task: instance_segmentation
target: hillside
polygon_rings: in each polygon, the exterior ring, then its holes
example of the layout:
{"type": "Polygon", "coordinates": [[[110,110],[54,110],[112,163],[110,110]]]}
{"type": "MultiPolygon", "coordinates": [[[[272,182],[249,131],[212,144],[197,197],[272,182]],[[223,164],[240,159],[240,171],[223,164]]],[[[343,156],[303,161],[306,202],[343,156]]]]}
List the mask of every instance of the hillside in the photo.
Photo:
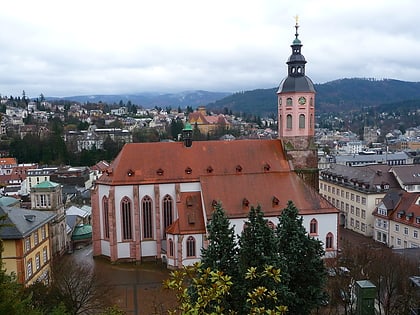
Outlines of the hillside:
{"type": "MultiPolygon", "coordinates": [[[[328,112],[343,111],[344,108],[348,110],[356,110],[362,107],[369,106],[377,106],[384,104],[397,103],[407,101],[420,100],[420,82],[408,82],[389,79],[381,80],[352,78],[354,79],[342,79],[329,82],[322,84],[315,84],[315,88],[317,92],[316,99],[317,109],[317,113],[328,112]]],[[[249,91],[239,92],[216,101],[207,105],[209,109],[216,110],[222,110],[226,108],[235,112],[241,112],[250,113],[262,116],[276,113],[277,101],[277,88],[263,89],[249,91]]]]}
{"type": "MultiPolygon", "coordinates": [[[[129,101],[134,104],[146,108],[151,108],[158,106],[163,108],[170,107],[174,108],[190,106],[194,108],[205,104],[209,110],[224,112],[226,109],[235,113],[243,113],[264,116],[274,115],[277,111],[277,87],[271,88],[237,92],[233,94],[225,92],[193,91],[187,91],[176,93],[138,93],[134,94],[77,96],[67,97],[62,99],[86,103],[96,103],[101,102],[111,104],[117,104],[121,101],[125,104],[129,101]]],[[[316,94],[317,113],[335,112],[344,110],[349,111],[356,110],[368,106],[377,106],[385,104],[385,108],[391,107],[396,103],[402,103],[398,106],[404,106],[409,101],[420,100],[420,82],[409,82],[390,79],[379,80],[356,78],[345,78],[321,84],[315,84],[316,94]]]]}
{"type": "Polygon", "coordinates": [[[69,100],[84,103],[90,102],[91,103],[96,103],[100,102],[110,104],[117,104],[121,101],[126,104],[129,101],[134,104],[146,108],[153,108],[157,106],[164,108],[169,107],[175,108],[179,107],[184,108],[188,106],[197,107],[223,98],[231,94],[226,92],[213,92],[196,90],[198,91],[187,91],[176,93],[155,93],[149,92],[132,94],[102,95],[89,95],[73,96],[62,98],[61,99],[69,100]]]}

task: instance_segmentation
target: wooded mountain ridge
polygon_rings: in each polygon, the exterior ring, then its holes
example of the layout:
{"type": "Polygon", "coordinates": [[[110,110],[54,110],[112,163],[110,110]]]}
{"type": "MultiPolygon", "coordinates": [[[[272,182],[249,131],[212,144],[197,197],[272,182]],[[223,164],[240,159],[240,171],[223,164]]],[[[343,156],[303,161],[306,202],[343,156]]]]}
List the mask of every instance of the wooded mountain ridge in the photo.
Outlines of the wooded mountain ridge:
{"type": "MultiPolygon", "coordinates": [[[[277,94],[278,87],[273,88],[261,89],[231,93],[225,92],[213,92],[200,90],[175,93],[139,93],[135,94],[76,96],[62,98],[83,103],[89,102],[93,103],[102,102],[110,104],[127,103],[129,100],[133,104],[146,108],[160,107],[165,108],[169,107],[173,108],[190,106],[194,108],[204,104],[209,110],[222,112],[228,110],[234,113],[243,113],[261,116],[269,116],[277,113],[277,94]]],[[[314,85],[316,92],[316,109],[318,113],[350,111],[358,110],[365,107],[375,107],[379,110],[387,111],[400,107],[420,108],[420,82],[410,82],[391,79],[346,78],[314,85]]]]}
{"type": "MultiPolygon", "coordinates": [[[[358,110],[365,107],[375,107],[379,110],[388,111],[400,106],[407,107],[420,108],[420,82],[409,82],[390,79],[378,80],[374,79],[354,78],[345,78],[321,84],[314,84],[316,92],[316,109],[318,113],[350,111],[358,110]]],[[[261,116],[273,114],[277,112],[277,88],[260,89],[235,93],[217,101],[207,105],[208,108],[214,110],[227,108],[233,112],[239,112],[255,114],[261,116]]]]}

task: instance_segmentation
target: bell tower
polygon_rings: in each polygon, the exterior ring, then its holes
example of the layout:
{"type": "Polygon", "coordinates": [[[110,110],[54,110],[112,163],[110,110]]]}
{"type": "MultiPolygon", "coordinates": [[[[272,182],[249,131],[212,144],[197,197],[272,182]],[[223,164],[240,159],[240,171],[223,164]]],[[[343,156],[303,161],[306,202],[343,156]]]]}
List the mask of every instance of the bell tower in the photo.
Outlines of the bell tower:
{"type": "Polygon", "coordinates": [[[315,91],[314,86],[310,78],[306,76],[305,71],[306,60],[301,53],[302,44],[298,32],[299,26],[297,17],[296,16],[295,33],[295,37],[291,45],[292,53],[287,61],[288,69],[287,77],[282,80],[277,91],[278,99],[278,132],[290,164],[293,170],[299,174],[305,181],[309,183],[316,189],[318,189],[318,164],[317,149],[314,142],[315,127],[315,91]]]}

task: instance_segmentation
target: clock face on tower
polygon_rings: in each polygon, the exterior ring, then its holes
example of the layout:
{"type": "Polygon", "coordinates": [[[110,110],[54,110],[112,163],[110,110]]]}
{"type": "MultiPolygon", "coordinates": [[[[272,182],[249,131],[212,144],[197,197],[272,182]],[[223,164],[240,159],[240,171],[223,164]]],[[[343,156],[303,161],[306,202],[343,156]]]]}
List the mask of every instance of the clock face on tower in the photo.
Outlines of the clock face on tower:
{"type": "Polygon", "coordinates": [[[298,101],[300,105],[304,105],[306,102],[306,98],[302,96],[302,97],[299,98],[298,101]]]}

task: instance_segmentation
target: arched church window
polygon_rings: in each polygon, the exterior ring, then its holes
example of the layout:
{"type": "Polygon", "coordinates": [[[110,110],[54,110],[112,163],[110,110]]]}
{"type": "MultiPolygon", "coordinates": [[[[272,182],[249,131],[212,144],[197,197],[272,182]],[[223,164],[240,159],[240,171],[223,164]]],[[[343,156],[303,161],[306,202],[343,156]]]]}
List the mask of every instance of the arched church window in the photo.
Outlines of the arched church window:
{"type": "Polygon", "coordinates": [[[169,256],[172,257],[174,256],[174,243],[172,239],[169,239],[169,256]]]}
{"type": "Polygon", "coordinates": [[[152,204],[152,200],[149,196],[145,196],[142,200],[142,205],[143,225],[143,238],[149,238],[149,239],[153,238],[153,217],[152,212],[153,214],[152,204]]]}
{"type": "Polygon", "coordinates": [[[166,195],[163,199],[163,237],[165,240],[166,236],[166,231],[167,227],[171,225],[173,221],[173,201],[171,197],[172,196],[166,195]]]}
{"type": "Polygon", "coordinates": [[[333,249],[334,245],[333,247],[333,234],[330,232],[329,232],[326,237],[326,247],[327,251],[329,249],[333,249]]]}
{"type": "Polygon", "coordinates": [[[305,116],[304,114],[300,114],[299,117],[299,128],[301,129],[305,128],[305,116]]]}
{"type": "Polygon", "coordinates": [[[288,129],[292,129],[292,115],[290,114],[288,114],[286,118],[286,128],[288,129]]]}
{"type": "Polygon", "coordinates": [[[313,235],[317,235],[318,233],[318,223],[316,219],[312,219],[310,222],[310,234],[313,235]]]}
{"type": "Polygon", "coordinates": [[[313,114],[311,114],[310,117],[310,124],[309,128],[312,129],[313,129],[313,114]]]}
{"type": "Polygon", "coordinates": [[[287,106],[292,106],[293,105],[293,101],[292,98],[287,98],[286,103],[287,106]]]}
{"type": "Polygon", "coordinates": [[[124,197],[121,202],[121,208],[122,228],[122,236],[123,240],[131,240],[132,238],[132,210],[131,201],[128,197],[124,197]]]}
{"type": "Polygon", "coordinates": [[[195,257],[196,255],[195,245],[195,241],[194,237],[190,236],[189,236],[186,242],[187,248],[186,253],[187,251],[187,257],[195,257]]]}
{"type": "Polygon", "coordinates": [[[310,106],[313,106],[313,98],[311,96],[310,101],[310,106]]]}
{"type": "Polygon", "coordinates": [[[105,239],[109,239],[110,234],[109,219],[109,212],[108,203],[108,199],[105,195],[102,200],[103,216],[103,227],[104,237],[105,239]]]}

